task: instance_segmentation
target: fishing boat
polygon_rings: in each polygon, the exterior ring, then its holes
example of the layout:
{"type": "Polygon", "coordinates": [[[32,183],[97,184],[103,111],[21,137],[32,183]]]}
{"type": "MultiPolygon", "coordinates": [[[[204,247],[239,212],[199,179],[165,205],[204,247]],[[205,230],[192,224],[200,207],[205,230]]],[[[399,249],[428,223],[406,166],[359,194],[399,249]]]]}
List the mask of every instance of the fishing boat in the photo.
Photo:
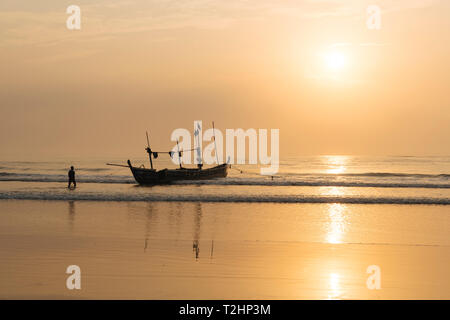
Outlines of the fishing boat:
{"type": "Polygon", "coordinates": [[[211,168],[204,169],[200,168],[189,168],[165,169],[159,170],[136,167],[132,166],[130,160],[127,161],[128,165],[136,181],[141,185],[151,185],[168,183],[179,180],[201,180],[219,178],[223,178],[227,176],[230,165],[228,164],[223,164],[215,166],[211,168]]]}
{"type": "Polygon", "coordinates": [[[107,165],[125,167],[129,167],[137,183],[141,185],[153,185],[169,183],[180,180],[204,180],[218,178],[225,178],[227,175],[231,165],[227,163],[220,164],[213,167],[204,169],[202,164],[198,164],[197,168],[186,168],[182,166],[181,159],[183,152],[197,150],[196,148],[187,150],[180,150],[179,147],[177,152],[171,151],[162,152],[158,151],[153,151],[150,147],[149,139],[147,134],[147,145],[146,150],[149,156],[150,168],[138,167],[133,166],[130,160],[127,160],[127,166],[124,165],[107,163],[107,165]],[[153,162],[152,158],[157,159],[159,154],[169,154],[171,158],[177,154],[179,158],[179,168],[175,169],[167,169],[157,170],[153,168],[153,162]]]}

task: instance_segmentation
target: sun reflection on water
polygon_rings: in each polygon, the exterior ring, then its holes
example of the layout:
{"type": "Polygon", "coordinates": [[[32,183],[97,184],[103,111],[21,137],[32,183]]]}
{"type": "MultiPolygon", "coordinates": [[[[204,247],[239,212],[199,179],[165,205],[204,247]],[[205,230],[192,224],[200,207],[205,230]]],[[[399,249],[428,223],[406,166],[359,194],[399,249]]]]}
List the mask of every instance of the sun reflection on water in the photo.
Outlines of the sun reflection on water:
{"type": "Polygon", "coordinates": [[[319,187],[319,192],[321,195],[334,196],[341,196],[345,194],[344,189],[341,187],[321,187],[320,189],[319,187]]]}
{"type": "Polygon", "coordinates": [[[323,161],[327,168],[326,169],[326,173],[333,174],[340,174],[344,173],[347,169],[347,165],[349,158],[348,156],[325,156],[324,158],[323,156],[323,161]]]}
{"type": "Polygon", "coordinates": [[[347,223],[345,215],[345,209],[346,209],[345,205],[336,203],[328,205],[328,216],[329,220],[327,228],[328,229],[326,237],[326,242],[334,244],[342,243],[342,237],[346,230],[346,225],[347,223]]]}
{"type": "Polygon", "coordinates": [[[329,286],[328,299],[339,299],[339,298],[342,293],[341,287],[340,284],[340,275],[337,273],[330,273],[329,276],[329,286]]]}

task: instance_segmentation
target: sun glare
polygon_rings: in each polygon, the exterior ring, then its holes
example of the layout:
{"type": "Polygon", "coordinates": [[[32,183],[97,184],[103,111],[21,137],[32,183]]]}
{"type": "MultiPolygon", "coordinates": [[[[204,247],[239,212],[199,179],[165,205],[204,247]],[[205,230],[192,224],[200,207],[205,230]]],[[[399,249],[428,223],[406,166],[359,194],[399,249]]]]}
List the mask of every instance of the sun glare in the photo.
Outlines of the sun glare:
{"type": "Polygon", "coordinates": [[[336,71],[340,71],[344,69],[346,67],[347,63],[347,58],[342,52],[336,51],[332,51],[325,53],[323,56],[325,65],[329,70],[336,71]]]}

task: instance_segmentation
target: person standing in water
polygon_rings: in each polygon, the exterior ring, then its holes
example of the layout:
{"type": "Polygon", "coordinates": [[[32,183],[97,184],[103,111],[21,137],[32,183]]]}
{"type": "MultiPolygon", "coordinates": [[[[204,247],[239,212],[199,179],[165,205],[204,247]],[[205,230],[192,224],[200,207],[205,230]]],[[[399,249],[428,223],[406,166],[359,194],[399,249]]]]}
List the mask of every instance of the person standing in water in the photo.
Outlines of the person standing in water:
{"type": "Polygon", "coordinates": [[[72,184],[73,182],[74,188],[76,188],[75,173],[74,167],[72,165],[70,169],[68,172],[68,179],[69,177],[68,186],[69,190],[71,186],[71,182],[72,184]]]}

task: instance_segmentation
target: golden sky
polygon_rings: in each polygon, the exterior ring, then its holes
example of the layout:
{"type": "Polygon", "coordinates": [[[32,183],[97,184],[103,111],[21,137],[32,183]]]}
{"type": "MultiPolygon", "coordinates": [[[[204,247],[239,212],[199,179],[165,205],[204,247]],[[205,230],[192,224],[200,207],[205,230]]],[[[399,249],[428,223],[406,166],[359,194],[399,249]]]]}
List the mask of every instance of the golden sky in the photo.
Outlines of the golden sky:
{"type": "Polygon", "coordinates": [[[0,5],[0,138],[1,156],[19,158],[26,157],[117,156],[126,158],[143,154],[145,131],[149,130],[154,148],[171,148],[170,133],[176,128],[192,129],[194,120],[203,120],[205,130],[214,119],[217,128],[280,128],[280,156],[325,154],[392,155],[450,155],[450,0],[303,0],[291,1],[269,0],[192,0],[188,1],[158,0],[69,0],[1,0],[0,5]],[[377,4],[382,10],[381,30],[368,30],[366,7],[377,4]],[[68,30],[66,8],[73,3],[81,7],[81,30],[68,30]]]}

